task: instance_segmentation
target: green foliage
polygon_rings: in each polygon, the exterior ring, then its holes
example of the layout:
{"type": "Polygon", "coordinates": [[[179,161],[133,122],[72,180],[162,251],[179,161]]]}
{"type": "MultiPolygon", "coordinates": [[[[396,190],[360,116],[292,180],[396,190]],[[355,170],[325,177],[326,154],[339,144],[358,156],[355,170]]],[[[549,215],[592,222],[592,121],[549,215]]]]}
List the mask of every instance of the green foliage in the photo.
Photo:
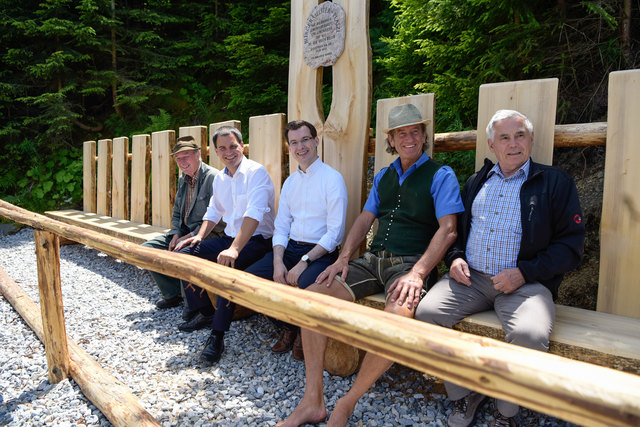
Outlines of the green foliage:
{"type": "MultiPolygon", "coordinates": [[[[0,164],[6,165],[0,171],[0,196],[37,210],[80,201],[81,172],[77,163],[82,141],[169,129],[179,126],[237,119],[246,124],[249,116],[287,111],[290,3],[273,0],[209,1],[149,0],[142,2],[113,2],[109,0],[0,0],[0,164]]],[[[630,55],[619,42],[621,0],[568,2],[496,0],[370,0],[370,32],[373,55],[373,118],[376,99],[422,92],[436,92],[436,132],[476,128],[478,86],[483,83],[546,77],[559,77],[558,123],[604,120],[606,113],[606,73],[625,67],[636,67],[638,41],[634,38],[630,55]]],[[[471,164],[468,152],[437,155],[441,162],[453,165],[460,178],[468,174],[461,167],[471,164]]],[[[324,70],[323,105],[328,113],[332,95],[331,70],[324,70]]],[[[632,37],[637,37],[638,7],[633,3],[632,37]]]]}
{"type": "MultiPolygon", "coordinates": [[[[56,208],[66,205],[72,205],[74,201],[82,200],[82,163],[80,150],[66,149],[54,152],[48,156],[42,158],[34,155],[24,176],[18,175],[16,170],[10,171],[0,179],[0,191],[4,194],[10,194],[3,197],[8,202],[22,206],[27,209],[39,212],[56,208]]],[[[24,151],[35,153],[32,144],[25,144],[24,151]]]]}

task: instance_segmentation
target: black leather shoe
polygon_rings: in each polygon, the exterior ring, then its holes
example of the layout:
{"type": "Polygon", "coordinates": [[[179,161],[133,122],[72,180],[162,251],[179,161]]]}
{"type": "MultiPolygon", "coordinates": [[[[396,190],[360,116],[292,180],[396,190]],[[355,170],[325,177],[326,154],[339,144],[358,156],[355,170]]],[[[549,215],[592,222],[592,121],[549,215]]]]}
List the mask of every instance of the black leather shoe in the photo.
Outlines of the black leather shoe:
{"type": "Polygon", "coordinates": [[[183,306],[182,316],[181,316],[183,321],[188,322],[198,313],[198,310],[191,310],[185,302],[184,308],[183,306]]]}
{"type": "Polygon", "coordinates": [[[205,316],[198,312],[190,321],[182,323],[183,324],[178,325],[178,329],[185,332],[193,332],[193,331],[205,328],[210,327],[213,319],[213,315],[209,316],[205,316]]]}
{"type": "Polygon", "coordinates": [[[175,307],[181,304],[182,302],[182,296],[179,295],[168,299],[163,298],[155,302],[157,308],[161,309],[165,309],[175,307]]]}
{"type": "Polygon", "coordinates": [[[200,356],[200,361],[208,363],[213,364],[217,363],[220,359],[224,351],[224,338],[222,334],[219,334],[214,331],[210,335],[200,356]]]}

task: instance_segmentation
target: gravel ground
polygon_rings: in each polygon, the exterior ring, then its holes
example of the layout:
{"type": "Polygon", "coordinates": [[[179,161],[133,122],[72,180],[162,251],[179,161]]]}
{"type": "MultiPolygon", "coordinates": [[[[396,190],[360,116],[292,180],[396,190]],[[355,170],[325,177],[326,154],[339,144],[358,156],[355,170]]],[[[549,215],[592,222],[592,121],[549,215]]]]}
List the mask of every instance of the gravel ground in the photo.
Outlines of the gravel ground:
{"type": "MultiPolygon", "coordinates": [[[[199,367],[196,361],[209,333],[207,329],[189,334],[177,331],[181,308],[158,311],[153,303],[160,295],[146,272],[80,244],[61,247],[61,278],[67,334],[109,372],[128,386],[148,411],[163,425],[222,425],[226,426],[273,425],[292,411],[302,395],[304,383],[304,364],[292,359],[290,353],[281,356],[271,355],[270,346],[278,338],[271,324],[261,314],[235,322],[225,338],[226,350],[219,364],[212,367],[199,367]]],[[[44,347],[19,315],[4,298],[0,298],[0,425],[109,426],[110,422],[84,397],[74,380],[65,380],[55,386],[48,383],[44,347]]],[[[451,404],[443,395],[432,392],[433,381],[397,365],[362,398],[350,420],[354,426],[444,426],[451,404]]],[[[38,301],[37,277],[33,231],[26,228],[13,235],[0,235],[0,266],[34,301],[38,301]]],[[[351,385],[354,377],[345,378],[330,376],[325,371],[325,392],[329,411],[351,385]]],[[[523,408],[520,413],[520,424],[531,426],[567,426],[572,425],[523,408]]],[[[487,426],[492,419],[490,407],[486,403],[476,425],[487,426]]]]}

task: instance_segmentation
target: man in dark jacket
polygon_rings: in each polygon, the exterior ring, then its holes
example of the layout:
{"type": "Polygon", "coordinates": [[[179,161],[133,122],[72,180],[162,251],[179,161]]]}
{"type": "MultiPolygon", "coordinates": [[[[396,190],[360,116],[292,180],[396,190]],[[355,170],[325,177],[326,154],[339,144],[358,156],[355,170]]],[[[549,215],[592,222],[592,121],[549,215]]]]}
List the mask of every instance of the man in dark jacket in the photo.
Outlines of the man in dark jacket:
{"type": "MultiPolygon", "coordinates": [[[[547,352],[555,317],[554,300],[564,273],[576,267],[581,259],[585,231],[576,187],[569,175],[556,168],[535,163],[530,158],[534,135],[532,123],[522,114],[512,110],[498,110],[487,126],[488,144],[499,162],[495,165],[487,159],[483,168],[469,179],[462,193],[465,210],[458,218],[458,237],[444,259],[451,269],[429,292],[416,309],[415,319],[449,328],[472,313],[494,309],[502,323],[507,342],[547,352]]],[[[448,420],[449,426],[469,426],[474,420],[476,412],[487,397],[460,386],[445,381],[448,397],[456,402],[448,420]]],[[[497,399],[492,426],[516,426],[517,404],[497,399]]]]}
{"type": "MultiPolygon", "coordinates": [[[[219,171],[201,161],[201,147],[191,135],[178,138],[172,153],[173,157],[182,173],[179,179],[177,192],[172,213],[171,228],[167,234],[155,238],[143,243],[143,246],[159,249],[173,251],[177,244],[183,240],[196,235],[200,229],[208,205],[212,195],[212,185],[214,178],[219,171]]],[[[163,297],[156,302],[156,306],[161,309],[178,306],[182,301],[181,280],[151,271],[150,272],[163,297]]],[[[186,306],[182,317],[188,317],[191,312],[186,306]]],[[[214,231],[217,235],[222,231],[224,224],[214,231]]]]}

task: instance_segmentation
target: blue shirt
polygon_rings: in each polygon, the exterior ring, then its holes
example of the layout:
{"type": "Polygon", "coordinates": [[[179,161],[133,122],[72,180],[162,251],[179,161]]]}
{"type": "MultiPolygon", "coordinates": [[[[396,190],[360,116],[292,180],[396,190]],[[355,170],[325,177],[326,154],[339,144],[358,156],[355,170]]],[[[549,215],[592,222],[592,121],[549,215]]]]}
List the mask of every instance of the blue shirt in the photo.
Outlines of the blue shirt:
{"type": "Polygon", "coordinates": [[[520,190],[528,175],[530,166],[530,159],[517,171],[510,177],[505,177],[497,163],[490,171],[487,179],[473,201],[471,209],[471,226],[466,249],[467,262],[472,269],[496,276],[502,270],[516,267],[522,235],[520,190]]]}
{"type": "MultiPolygon", "coordinates": [[[[436,218],[440,219],[442,217],[451,214],[456,214],[464,211],[464,207],[460,195],[460,188],[454,172],[449,166],[443,166],[438,169],[434,175],[430,191],[432,197],[434,201],[436,218]]],[[[374,178],[372,189],[364,206],[364,209],[378,217],[379,202],[378,185],[382,177],[389,167],[393,167],[397,172],[400,186],[406,178],[430,158],[427,154],[423,153],[420,158],[403,173],[400,158],[398,158],[388,167],[382,169],[374,178]]]]}

